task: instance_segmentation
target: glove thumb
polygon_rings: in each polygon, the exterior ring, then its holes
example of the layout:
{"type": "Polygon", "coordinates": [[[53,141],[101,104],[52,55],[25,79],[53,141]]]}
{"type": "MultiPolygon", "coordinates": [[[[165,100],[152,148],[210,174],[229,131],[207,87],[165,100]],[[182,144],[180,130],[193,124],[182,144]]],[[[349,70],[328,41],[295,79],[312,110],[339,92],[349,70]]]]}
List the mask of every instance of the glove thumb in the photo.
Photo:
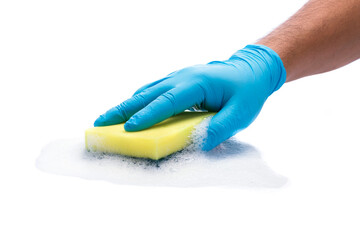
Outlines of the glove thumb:
{"type": "Polygon", "coordinates": [[[238,106],[228,103],[211,119],[207,132],[207,137],[204,144],[202,149],[205,151],[209,151],[224,141],[236,134],[236,133],[247,126],[244,123],[241,118],[241,113],[239,113],[238,106]]]}

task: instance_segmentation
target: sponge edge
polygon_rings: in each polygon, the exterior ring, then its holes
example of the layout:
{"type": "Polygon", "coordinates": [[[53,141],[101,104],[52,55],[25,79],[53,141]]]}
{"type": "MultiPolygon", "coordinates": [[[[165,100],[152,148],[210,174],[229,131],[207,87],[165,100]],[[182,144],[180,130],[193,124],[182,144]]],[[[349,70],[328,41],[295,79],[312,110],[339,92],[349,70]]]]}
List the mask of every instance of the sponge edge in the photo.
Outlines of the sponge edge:
{"type": "Polygon", "coordinates": [[[201,123],[206,118],[214,115],[216,113],[206,112],[183,112],[151,127],[142,131],[132,132],[125,131],[124,127],[124,123],[115,125],[100,127],[94,127],[85,131],[85,146],[88,151],[125,155],[134,157],[147,158],[158,160],[180,150],[181,150],[191,143],[191,134],[197,124],[201,123]]]}

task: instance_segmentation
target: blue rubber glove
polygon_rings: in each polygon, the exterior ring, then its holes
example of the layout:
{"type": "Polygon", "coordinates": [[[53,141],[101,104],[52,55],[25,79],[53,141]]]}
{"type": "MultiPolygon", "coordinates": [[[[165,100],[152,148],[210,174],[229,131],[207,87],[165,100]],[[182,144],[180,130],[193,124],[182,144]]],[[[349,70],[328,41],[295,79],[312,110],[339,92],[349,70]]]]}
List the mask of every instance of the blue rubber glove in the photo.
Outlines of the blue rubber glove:
{"type": "Polygon", "coordinates": [[[126,131],[138,131],[149,127],[196,105],[209,111],[218,112],[211,120],[208,130],[208,135],[202,150],[210,150],[252,123],[259,113],[265,101],[271,94],[282,86],[286,78],[286,72],[280,57],[268,47],[260,45],[249,45],[234,54],[228,61],[216,61],[203,65],[195,65],[172,73],[162,79],[144,86],[137,91],[132,97],[119,105],[109,110],[95,121],[94,126],[104,126],[126,122],[124,126],[126,131]]]}

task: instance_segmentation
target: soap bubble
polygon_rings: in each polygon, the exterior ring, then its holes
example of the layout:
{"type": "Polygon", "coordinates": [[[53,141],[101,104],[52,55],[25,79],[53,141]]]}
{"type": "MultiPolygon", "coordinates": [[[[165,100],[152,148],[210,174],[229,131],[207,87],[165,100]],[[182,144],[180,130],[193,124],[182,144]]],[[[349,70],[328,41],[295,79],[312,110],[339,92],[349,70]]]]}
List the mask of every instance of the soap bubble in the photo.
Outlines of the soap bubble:
{"type": "Polygon", "coordinates": [[[208,187],[212,186],[258,188],[274,188],[283,186],[287,181],[287,179],[271,170],[262,159],[258,150],[250,145],[239,141],[234,137],[224,142],[209,152],[203,152],[201,149],[206,138],[206,131],[211,118],[209,117],[197,126],[193,132],[188,147],[178,152],[156,161],[148,159],[137,158],[111,154],[107,154],[87,151],[83,139],[64,139],[55,141],[44,147],[36,162],[37,167],[43,171],[63,175],[74,176],[89,179],[105,180],[113,183],[130,185],[153,186],[194,187],[208,187]]]}

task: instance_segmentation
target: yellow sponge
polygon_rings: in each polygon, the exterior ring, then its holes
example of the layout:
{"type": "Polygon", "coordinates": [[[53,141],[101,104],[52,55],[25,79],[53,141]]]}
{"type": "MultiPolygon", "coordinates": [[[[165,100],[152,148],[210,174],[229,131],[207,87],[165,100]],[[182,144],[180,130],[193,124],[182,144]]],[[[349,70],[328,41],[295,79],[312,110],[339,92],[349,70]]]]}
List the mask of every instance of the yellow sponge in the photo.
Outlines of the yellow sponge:
{"type": "Polygon", "coordinates": [[[214,113],[204,112],[185,112],[172,117],[145,130],[134,132],[126,132],[124,129],[124,123],[110,126],[96,127],[86,130],[85,135],[85,144],[87,149],[91,151],[100,152],[119,154],[136,157],[149,158],[155,160],[157,160],[184,148],[190,143],[190,139],[191,133],[195,126],[201,122],[205,118],[214,115],[214,113]]]}

